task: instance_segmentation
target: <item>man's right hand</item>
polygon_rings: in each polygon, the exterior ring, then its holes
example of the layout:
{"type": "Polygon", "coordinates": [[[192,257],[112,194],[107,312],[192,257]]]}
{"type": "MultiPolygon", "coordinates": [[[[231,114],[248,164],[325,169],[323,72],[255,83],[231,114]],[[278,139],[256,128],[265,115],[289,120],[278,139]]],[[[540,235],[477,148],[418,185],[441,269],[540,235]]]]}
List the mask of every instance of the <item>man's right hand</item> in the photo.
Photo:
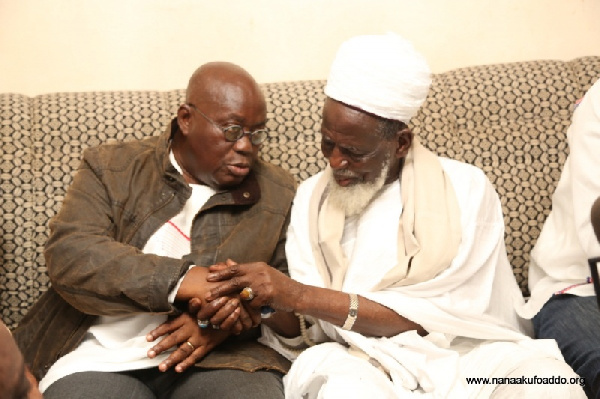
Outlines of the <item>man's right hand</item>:
{"type": "MultiPolygon", "coordinates": [[[[202,267],[193,267],[187,273],[182,282],[176,296],[176,300],[184,300],[188,301],[188,312],[198,318],[198,320],[209,327],[225,330],[237,335],[244,331],[257,326],[261,322],[260,313],[242,303],[239,298],[239,295],[235,294],[220,297],[210,302],[199,300],[208,292],[219,283],[207,282],[206,277],[208,273],[208,268],[202,267]]],[[[236,263],[228,259],[226,263],[224,262],[211,266],[210,270],[220,270],[236,263]]]]}
{"type": "MultiPolygon", "coordinates": [[[[229,331],[236,335],[251,328],[258,326],[261,320],[260,313],[241,302],[238,296],[223,296],[211,302],[204,302],[204,305],[198,310],[192,310],[190,305],[190,313],[197,317],[199,323],[209,327],[229,331]]],[[[192,300],[201,301],[197,297],[192,300]]]]}
{"type": "Polygon", "coordinates": [[[177,292],[175,298],[176,301],[188,302],[193,298],[202,298],[204,293],[209,291],[213,285],[206,282],[206,277],[208,274],[208,268],[197,266],[189,269],[185,275],[177,292]]]}

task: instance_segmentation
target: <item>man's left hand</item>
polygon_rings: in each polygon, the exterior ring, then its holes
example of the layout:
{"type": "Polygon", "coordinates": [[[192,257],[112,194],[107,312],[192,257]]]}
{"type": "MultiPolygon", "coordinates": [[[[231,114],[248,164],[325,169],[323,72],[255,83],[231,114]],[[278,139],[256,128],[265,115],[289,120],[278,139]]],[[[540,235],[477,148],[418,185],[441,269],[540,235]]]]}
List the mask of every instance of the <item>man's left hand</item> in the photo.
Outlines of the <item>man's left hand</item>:
{"type": "Polygon", "coordinates": [[[162,324],[147,334],[147,341],[151,342],[164,335],[160,342],[148,351],[148,357],[153,358],[167,350],[178,345],[178,347],[171,355],[158,366],[160,371],[165,371],[174,366],[176,372],[182,372],[194,364],[205,356],[215,347],[226,339],[229,334],[227,331],[208,329],[200,329],[195,318],[185,312],[177,317],[162,324]]]}
{"type": "Polygon", "coordinates": [[[209,267],[209,273],[206,278],[208,282],[221,282],[223,283],[212,288],[206,296],[206,301],[213,301],[220,297],[233,294],[238,294],[245,288],[250,288],[254,296],[247,302],[253,309],[258,309],[262,306],[270,306],[276,310],[293,311],[297,301],[302,295],[302,284],[298,283],[276,269],[263,262],[259,262],[240,264],[228,261],[228,267],[209,267]]]}

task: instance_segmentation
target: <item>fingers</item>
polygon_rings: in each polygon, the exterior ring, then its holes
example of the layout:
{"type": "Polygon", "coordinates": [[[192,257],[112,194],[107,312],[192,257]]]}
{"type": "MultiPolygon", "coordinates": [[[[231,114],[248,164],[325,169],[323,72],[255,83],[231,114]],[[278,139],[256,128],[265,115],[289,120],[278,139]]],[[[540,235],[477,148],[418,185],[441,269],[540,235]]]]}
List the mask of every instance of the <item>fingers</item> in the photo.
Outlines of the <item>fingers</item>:
{"type": "Polygon", "coordinates": [[[238,324],[241,307],[237,307],[234,311],[225,318],[220,324],[214,323],[213,326],[219,326],[219,329],[232,332],[233,334],[238,335],[244,329],[239,322],[238,324]]]}
{"type": "Polygon", "coordinates": [[[237,335],[239,335],[243,330],[244,332],[244,328],[238,317],[238,320],[236,320],[232,328],[231,329],[232,334],[237,335]]]}
{"type": "Polygon", "coordinates": [[[206,355],[211,350],[228,337],[230,334],[219,330],[208,330],[203,333],[196,334],[180,345],[167,359],[160,363],[158,367],[160,371],[165,371],[172,367],[177,372],[182,372],[192,366],[206,355]]]}
{"type": "Polygon", "coordinates": [[[198,320],[208,320],[212,318],[220,309],[228,303],[230,298],[226,296],[221,297],[216,299],[210,302],[205,302],[205,304],[201,307],[199,311],[195,314],[198,320]]]}
{"type": "Polygon", "coordinates": [[[216,264],[209,267],[209,271],[213,272],[217,272],[218,271],[223,270],[238,263],[230,259],[227,259],[226,262],[220,262],[216,264]]]}
{"type": "Polygon", "coordinates": [[[247,303],[242,303],[242,309],[240,315],[240,320],[242,323],[245,330],[258,326],[261,322],[260,311],[252,307],[247,303]]]}
{"type": "Polygon", "coordinates": [[[217,282],[227,280],[232,278],[236,276],[240,273],[240,266],[236,263],[227,264],[227,267],[224,268],[216,265],[209,268],[209,272],[206,277],[207,282],[217,282]]]}
{"type": "Polygon", "coordinates": [[[234,294],[238,294],[244,287],[241,281],[237,278],[233,278],[228,281],[226,281],[210,290],[206,295],[205,299],[208,301],[212,301],[220,297],[234,294]]]}
{"type": "Polygon", "coordinates": [[[228,268],[228,266],[227,264],[223,262],[218,262],[220,263],[217,263],[208,267],[208,270],[211,272],[217,272],[228,268]]]}
{"type": "Polygon", "coordinates": [[[174,366],[176,372],[182,372],[190,366],[195,364],[204,354],[204,349],[202,346],[197,348],[187,341],[182,344],[165,360],[158,365],[159,370],[163,372],[174,366]]]}
{"type": "Polygon", "coordinates": [[[148,333],[146,336],[147,342],[151,342],[159,337],[170,333],[176,330],[181,324],[177,318],[172,320],[167,321],[148,333]]]}
{"type": "Polygon", "coordinates": [[[191,315],[195,315],[200,311],[202,304],[202,302],[200,298],[192,298],[188,303],[188,311],[191,315]]]}
{"type": "Polygon", "coordinates": [[[154,345],[147,353],[148,358],[153,358],[157,356],[163,352],[175,346],[181,342],[174,334],[173,335],[169,335],[161,340],[160,340],[158,344],[154,345]]]}
{"type": "Polygon", "coordinates": [[[240,303],[239,299],[235,298],[231,298],[223,307],[210,318],[210,321],[213,326],[219,326],[219,328],[227,330],[231,330],[235,323],[238,319],[240,314],[240,303]]]}
{"type": "Polygon", "coordinates": [[[195,365],[195,363],[201,359],[205,354],[206,353],[199,352],[197,352],[201,350],[198,350],[186,358],[182,361],[175,367],[175,371],[180,373],[184,371],[190,367],[195,365]]]}
{"type": "Polygon", "coordinates": [[[241,306],[242,302],[236,297],[220,297],[214,301],[206,303],[201,310],[197,314],[198,320],[206,321],[206,327],[211,326],[214,328],[225,330],[237,335],[243,331],[249,329],[258,325],[260,321],[260,313],[254,311],[251,316],[248,310],[241,306]]]}
{"type": "Polygon", "coordinates": [[[198,334],[199,330],[196,319],[186,313],[183,313],[176,318],[170,321],[164,323],[149,333],[146,338],[150,343],[160,336],[165,335],[164,330],[171,334],[164,337],[154,346],[148,351],[147,356],[153,358],[166,350],[186,341],[194,334],[198,334]]]}

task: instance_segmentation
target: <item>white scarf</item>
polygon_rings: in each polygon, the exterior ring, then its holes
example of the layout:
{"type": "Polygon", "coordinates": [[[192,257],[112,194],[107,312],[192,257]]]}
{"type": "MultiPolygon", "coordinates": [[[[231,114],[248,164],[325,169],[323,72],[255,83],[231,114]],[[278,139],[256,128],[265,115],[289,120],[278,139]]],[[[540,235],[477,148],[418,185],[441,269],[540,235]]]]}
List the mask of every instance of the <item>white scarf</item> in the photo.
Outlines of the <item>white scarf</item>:
{"type": "MultiPolygon", "coordinates": [[[[399,224],[398,245],[398,264],[386,274],[376,289],[414,284],[431,279],[448,267],[456,255],[461,238],[460,211],[452,184],[443,169],[437,156],[425,148],[415,138],[412,146],[404,162],[401,175],[403,209],[399,224]]],[[[349,263],[340,245],[344,229],[345,213],[328,203],[325,192],[331,175],[325,172],[316,185],[309,209],[309,233],[313,252],[323,280],[330,283],[329,288],[340,289],[349,263]]]]}

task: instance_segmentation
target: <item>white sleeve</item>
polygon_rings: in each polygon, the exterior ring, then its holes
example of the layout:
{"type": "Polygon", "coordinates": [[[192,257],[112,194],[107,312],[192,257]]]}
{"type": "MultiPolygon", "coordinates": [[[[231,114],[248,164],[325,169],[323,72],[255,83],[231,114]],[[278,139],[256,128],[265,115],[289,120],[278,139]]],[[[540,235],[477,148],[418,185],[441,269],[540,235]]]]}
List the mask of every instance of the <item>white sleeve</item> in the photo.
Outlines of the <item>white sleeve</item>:
{"type": "Polygon", "coordinates": [[[196,265],[191,265],[188,269],[188,271],[180,278],[175,286],[168,296],[168,300],[170,304],[173,304],[175,300],[176,295],[182,283],[182,282],[191,268],[196,267],[196,265]]]}
{"type": "Polygon", "coordinates": [[[600,194],[600,181],[598,177],[600,173],[600,80],[593,85],[575,111],[572,123],[567,133],[570,153],[567,161],[571,169],[572,183],[569,188],[573,199],[573,207],[575,227],[581,246],[588,257],[600,256],[600,245],[593,231],[590,218],[590,212],[593,203],[600,194]]]}

